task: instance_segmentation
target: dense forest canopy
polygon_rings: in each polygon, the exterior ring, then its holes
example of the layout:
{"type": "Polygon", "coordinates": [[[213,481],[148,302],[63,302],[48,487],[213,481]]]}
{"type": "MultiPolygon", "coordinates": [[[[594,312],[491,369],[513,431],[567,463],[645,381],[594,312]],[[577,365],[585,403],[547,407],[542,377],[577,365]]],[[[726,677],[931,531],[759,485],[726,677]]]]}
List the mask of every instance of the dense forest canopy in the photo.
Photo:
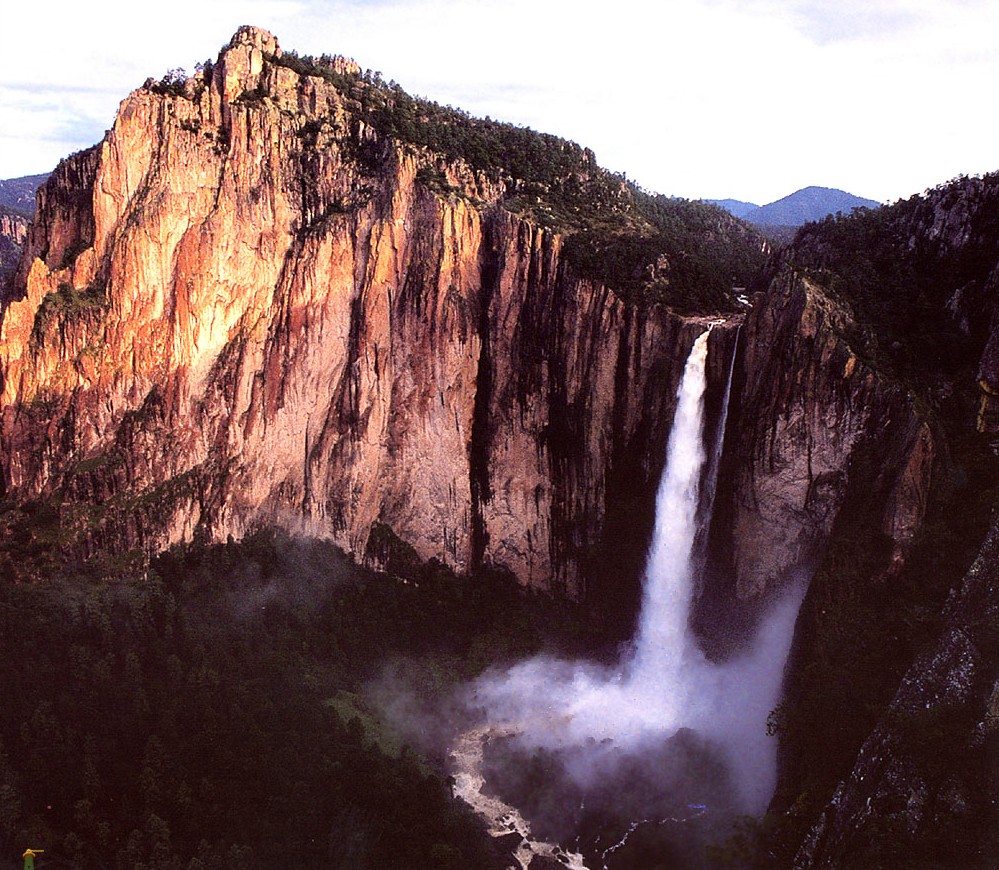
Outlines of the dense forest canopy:
{"type": "Polygon", "coordinates": [[[970,318],[960,313],[981,307],[985,300],[999,244],[999,172],[979,177],[960,177],[926,192],[878,209],[859,209],[847,215],[839,214],[803,226],[785,257],[792,265],[813,275],[827,291],[851,306],[861,330],[854,338],[879,366],[912,383],[934,383],[961,367],[975,364],[991,324],[984,318],[970,318]]]}
{"type": "Polygon", "coordinates": [[[409,574],[408,581],[359,569],[331,545],[262,532],[237,544],[173,549],[157,558],[146,575],[108,585],[58,569],[46,582],[0,585],[0,806],[0,856],[18,855],[27,845],[47,848],[45,865],[144,870],[202,870],[209,867],[398,868],[499,868],[502,857],[464,804],[453,798],[440,759],[406,745],[365,694],[368,686],[393,669],[404,669],[407,682],[424,702],[442,702],[452,687],[494,662],[535,652],[548,643],[576,643],[582,629],[571,608],[527,596],[499,579],[470,584],[437,566],[393,565],[409,574]]]}

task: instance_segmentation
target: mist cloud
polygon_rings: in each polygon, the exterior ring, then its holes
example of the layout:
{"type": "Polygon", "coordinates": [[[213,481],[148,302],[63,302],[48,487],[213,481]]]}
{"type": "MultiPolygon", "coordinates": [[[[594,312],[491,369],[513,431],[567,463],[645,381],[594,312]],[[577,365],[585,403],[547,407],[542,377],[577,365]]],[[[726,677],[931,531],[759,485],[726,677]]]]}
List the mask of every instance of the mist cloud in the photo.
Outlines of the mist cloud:
{"type": "MultiPolygon", "coordinates": [[[[657,495],[655,529],[649,555],[636,638],[615,666],[540,657],[484,674],[468,690],[464,704],[480,719],[487,782],[492,780],[548,837],[562,842],[588,829],[593,851],[613,850],[592,831],[633,830],[636,823],[684,823],[712,811],[727,819],[741,813],[762,814],[775,784],[775,745],[766,732],[767,715],[779,700],[784,667],[804,586],[794,585],[768,607],[745,651],[722,663],[708,660],[689,625],[698,564],[695,544],[710,518],[701,503],[701,484],[707,479],[705,499],[710,502],[723,439],[716,436],[711,457],[705,452],[704,405],[709,329],[694,342],[680,385],[663,475],[657,495]]],[[[478,774],[465,770],[469,782],[478,774]]]]}
{"type": "Polygon", "coordinates": [[[765,733],[768,714],[779,702],[782,676],[804,587],[792,587],[768,610],[747,652],[724,663],[711,662],[693,645],[686,648],[680,664],[668,679],[648,679],[635,671],[633,658],[615,667],[547,658],[532,659],[504,670],[488,672],[468,689],[466,706],[500,729],[512,729],[523,747],[573,751],[570,772],[580,785],[591,786],[596,778],[609,776],[609,768],[625,763],[687,729],[705,740],[725,765],[734,788],[733,803],[740,812],[762,813],[774,789],[776,742],[765,733]]]}

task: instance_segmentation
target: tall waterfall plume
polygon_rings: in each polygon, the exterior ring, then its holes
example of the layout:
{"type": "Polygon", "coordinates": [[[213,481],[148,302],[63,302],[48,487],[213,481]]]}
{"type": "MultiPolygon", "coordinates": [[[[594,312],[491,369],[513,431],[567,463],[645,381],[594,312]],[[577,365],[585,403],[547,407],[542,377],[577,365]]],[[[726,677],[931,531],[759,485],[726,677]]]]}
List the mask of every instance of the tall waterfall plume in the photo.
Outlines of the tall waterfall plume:
{"type": "MultiPolygon", "coordinates": [[[[677,686],[688,640],[687,631],[693,584],[691,559],[697,530],[700,484],[706,458],[704,446],[704,395],[707,383],[706,368],[710,329],[697,338],[687,360],[677,395],[677,404],[667,450],[667,459],[657,493],[655,527],[643,584],[643,597],[633,658],[627,677],[648,692],[655,692],[655,686],[677,686]]],[[[677,693],[658,702],[669,707],[670,719],[680,713],[676,707],[684,700],[677,693]]]]}
{"type": "Polygon", "coordinates": [[[703,561],[696,550],[710,516],[723,441],[734,360],[729,362],[724,401],[710,451],[705,450],[705,400],[710,327],[695,340],[685,365],[656,501],[655,526],[643,582],[643,595],[636,634],[629,649],[614,666],[538,657],[480,678],[473,687],[472,705],[482,710],[496,733],[513,734],[524,747],[571,756],[568,773],[586,789],[610,780],[640,759],[652,756],[683,768],[683,772],[659,778],[658,783],[674,783],[683,793],[675,806],[702,806],[684,801],[695,795],[689,771],[704,769],[716,780],[719,765],[727,771],[723,777],[733,812],[761,812],[771,796],[775,775],[775,746],[766,733],[767,713],[775,706],[802,591],[791,591],[766,614],[752,643],[742,655],[719,664],[707,661],[690,627],[691,604],[703,561]]]}

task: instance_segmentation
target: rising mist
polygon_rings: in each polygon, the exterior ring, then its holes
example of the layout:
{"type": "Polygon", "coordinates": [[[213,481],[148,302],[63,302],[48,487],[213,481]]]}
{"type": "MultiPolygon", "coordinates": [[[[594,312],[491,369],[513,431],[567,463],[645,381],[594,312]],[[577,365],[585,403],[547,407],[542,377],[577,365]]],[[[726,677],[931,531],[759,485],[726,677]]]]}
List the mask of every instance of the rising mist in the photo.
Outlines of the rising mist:
{"type": "MultiPolygon", "coordinates": [[[[668,815],[677,822],[718,809],[729,815],[762,812],[772,794],[775,778],[775,745],[766,728],[767,715],[779,700],[783,669],[803,588],[792,588],[767,611],[745,653],[720,664],[707,660],[688,625],[698,566],[695,543],[711,515],[702,502],[713,494],[713,479],[722,445],[722,432],[708,457],[704,445],[704,401],[709,330],[695,341],[683,373],[664,471],[657,495],[655,529],[644,579],[642,605],[635,637],[616,665],[608,667],[589,662],[537,658],[482,676],[469,690],[467,702],[517,748],[507,757],[523,767],[535,752],[545,753],[546,788],[554,778],[562,781],[561,793],[582,806],[608,800],[606,785],[643,820],[668,815]]],[[[573,833],[558,821],[559,808],[535,806],[547,830],[564,837],[573,833]]],[[[493,752],[492,772],[504,779],[503,761],[493,752]]],[[[560,812],[579,817],[574,807],[565,805],[560,812]]]]}

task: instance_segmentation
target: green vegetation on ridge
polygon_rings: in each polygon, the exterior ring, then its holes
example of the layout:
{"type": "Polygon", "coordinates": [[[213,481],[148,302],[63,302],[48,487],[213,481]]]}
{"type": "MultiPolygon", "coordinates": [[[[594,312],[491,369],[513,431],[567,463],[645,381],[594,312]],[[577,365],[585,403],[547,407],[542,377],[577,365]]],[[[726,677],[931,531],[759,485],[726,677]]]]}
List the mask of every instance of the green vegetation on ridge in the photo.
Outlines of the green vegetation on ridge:
{"type": "MultiPolygon", "coordinates": [[[[602,282],[637,301],[665,303],[683,312],[732,310],[736,305],[731,288],[750,285],[763,267],[768,251],[762,236],[717,206],[647,193],[625,177],[600,168],[592,151],[559,137],[487,118],[476,118],[463,111],[409,95],[395,82],[385,82],[378,73],[342,74],[331,57],[314,58],[286,52],[269,60],[304,75],[319,76],[330,82],[347,98],[359,118],[380,135],[437,154],[446,161],[461,161],[505,188],[504,208],[528,216],[540,225],[567,234],[566,260],[576,276],[602,282]]],[[[440,167],[428,166],[421,171],[421,180],[435,191],[449,193],[440,167]]]]}
{"type": "Polygon", "coordinates": [[[990,325],[986,318],[972,318],[963,329],[959,309],[974,310],[980,306],[999,250],[999,172],[979,178],[959,178],[932,191],[877,209],[863,209],[804,225],[786,256],[796,268],[807,271],[829,292],[852,307],[860,329],[853,342],[883,369],[910,383],[931,384],[959,369],[977,364],[975,348],[981,349],[990,325]]]}
{"type": "MultiPolygon", "coordinates": [[[[728,311],[738,308],[732,287],[747,287],[758,278],[770,251],[763,236],[722,208],[708,203],[650,194],[623,176],[600,168],[592,151],[561,137],[487,118],[477,118],[462,110],[408,94],[396,81],[385,81],[377,71],[352,72],[341,57],[303,55],[288,51],[266,57],[270,63],[327,81],[339,91],[350,114],[381,137],[417,148],[429,161],[416,176],[430,190],[444,197],[466,193],[448,184],[443,165],[459,161],[504,190],[502,206],[511,213],[523,215],[540,226],[570,236],[565,251],[567,264],[576,277],[602,282],[637,302],[666,304],[683,313],[728,311]]],[[[181,70],[171,70],[159,81],[147,80],[147,89],[176,98],[196,98],[212,68],[210,61],[200,66],[203,75],[192,87],[181,70]]],[[[377,174],[384,153],[368,141],[353,155],[368,173],[377,174]]],[[[318,147],[322,118],[305,122],[300,133],[306,151],[318,147]]],[[[240,102],[255,106],[267,97],[267,86],[263,83],[239,97],[240,102]]],[[[347,202],[324,204],[325,213],[343,213],[351,209],[347,202]]],[[[351,199],[354,205],[367,201],[370,187],[351,199]]]]}

